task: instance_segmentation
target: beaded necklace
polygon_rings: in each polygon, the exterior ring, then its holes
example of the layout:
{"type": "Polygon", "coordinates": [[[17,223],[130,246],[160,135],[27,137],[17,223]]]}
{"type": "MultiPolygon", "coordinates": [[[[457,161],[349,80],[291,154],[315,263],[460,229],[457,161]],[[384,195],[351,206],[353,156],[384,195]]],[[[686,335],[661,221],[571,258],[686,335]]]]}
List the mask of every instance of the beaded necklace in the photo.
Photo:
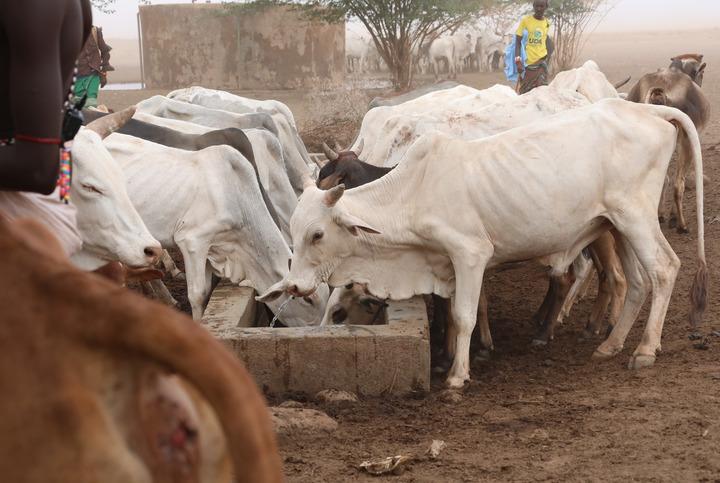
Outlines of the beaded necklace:
{"type": "Polygon", "coordinates": [[[72,103],[77,79],[78,69],[76,59],[71,85],[66,99],[61,110],[63,117],[61,138],[44,138],[15,133],[13,138],[0,139],[0,147],[14,144],[18,141],[55,145],[59,146],[59,175],[57,181],[60,201],[67,205],[70,200],[70,192],[72,173],[72,158],[71,153],[72,141],[83,122],[82,108],[86,102],[86,95],[76,103],[72,103]]]}

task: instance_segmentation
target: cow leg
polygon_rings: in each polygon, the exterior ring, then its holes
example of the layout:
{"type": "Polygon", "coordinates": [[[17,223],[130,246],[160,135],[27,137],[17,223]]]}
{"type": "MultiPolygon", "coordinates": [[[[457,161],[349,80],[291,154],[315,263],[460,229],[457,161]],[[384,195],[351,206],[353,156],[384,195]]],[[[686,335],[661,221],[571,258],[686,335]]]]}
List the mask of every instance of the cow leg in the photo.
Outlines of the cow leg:
{"type": "Polygon", "coordinates": [[[661,193],[661,196],[658,208],[658,217],[660,224],[670,220],[669,199],[669,191],[671,190],[670,179],[669,175],[666,175],[661,193]]]}
{"type": "Polygon", "coordinates": [[[449,300],[434,294],[432,295],[433,311],[432,324],[430,328],[431,354],[431,360],[434,371],[445,373],[449,368],[448,357],[451,349],[448,345],[449,338],[448,335],[450,331],[448,327],[452,323],[449,304],[449,300]]]}
{"type": "Polygon", "coordinates": [[[161,255],[160,262],[165,271],[170,273],[170,275],[174,278],[180,279],[184,279],[184,274],[179,269],[172,258],[167,250],[163,250],[161,255]]]}
{"type": "Polygon", "coordinates": [[[617,325],[625,300],[628,288],[627,283],[622,264],[617,252],[615,238],[618,235],[613,231],[613,251],[609,253],[608,259],[605,263],[607,272],[609,274],[610,286],[613,293],[608,320],[608,333],[617,325]]]}
{"type": "Polygon", "coordinates": [[[593,357],[601,359],[612,357],[622,351],[625,340],[642,307],[650,289],[647,277],[631,245],[623,234],[618,233],[615,238],[623,269],[627,282],[627,294],[617,323],[606,340],[594,352],[593,357]]]}
{"type": "Polygon", "coordinates": [[[597,267],[601,267],[602,273],[599,272],[600,284],[599,282],[598,296],[586,329],[586,335],[590,336],[600,334],[604,317],[608,305],[610,305],[610,314],[608,320],[610,330],[616,325],[624,302],[627,289],[627,284],[617,252],[612,232],[608,232],[596,240],[591,247],[597,267]]]}
{"type": "MultiPolygon", "coordinates": [[[[684,216],[683,204],[685,187],[685,180],[689,162],[691,159],[691,149],[688,138],[684,131],[680,131],[678,143],[678,153],[676,165],[676,170],[674,184],[674,207],[677,218],[677,233],[689,233],[686,220],[684,216]]],[[[696,173],[697,176],[702,176],[702,173],[696,173]]]]}
{"type": "Polygon", "coordinates": [[[188,297],[192,310],[192,315],[194,320],[201,320],[205,305],[209,296],[209,284],[210,282],[207,269],[207,258],[210,247],[197,245],[183,241],[178,244],[183,256],[186,273],[188,292],[188,297]]]}
{"type": "Polygon", "coordinates": [[[452,365],[446,383],[451,388],[461,388],[470,377],[469,355],[472,332],[475,325],[485,267],[492,254],[492,246],[488,244],[485,256],[480,259],[474,259],[469,257],[453,260],[453,265],[456,277],[456,285],[455,296],[452,302],[452,313],[454,321],[455,339],[455,352],[452,365]]]}
{"type": "Polygon", "coordinates": [[[546,295],[541,305],[533,316],[532,319],[535,325],[539,327],[542,327],[547,319],[552,306],[553,301],[555,297],[554,290],[554,286],[550,280],[546,294],[546,295]]]}
{"type": "Polygon", "coordinates": [[[563,304],[562,308],[558,317],[558,322],[561,323],[569,314],[576,300],[584,298],[585,294],[593,280],[593,265],[592,260],[586,257],[584,250],[573,262],[573,269],[575,276],[575,281],[572,285],[563,304]]]}
{"type": "Polygon", "coordinates": [[[480,342],[482,349],[486,351],[492,351],[494,348],[491,333],[489,326],[488,309],[488,304],[485,290],[483,287],[480,293],[477,316],[477,320],[479,324],[480,342]]]}
{"type": "Polygon", "coordinates": [[[653,226],[648,226],[641,230],[642,226],[635,225],[629,238],[641,264],[645,270],[650,280],[652,288],[652,295],[650,312],[642,339],[630,360],[628,367],[632,370],[650,366],[654,364],[657,352],[661,351],[661,338],[664,321],[674,285],[680,266],[680,261],[663,235],[659,226],[656,222],[653,226]]]}
{"type": "Polygon", "coordinates": [[[176,307],[179,305],[162,281],[163,280],[152,280],[148,282],[142,282],[141,285],[143,293],[154,299],[158,300],[167,305],[172,307],[176,307]]]}
{"type": "Polygon", "coordinates": [[[552,294],[552,298],[547,316],[544,321],[540,333],[532,340],[532,345],[539,346],[546,346],[548,342],[554,338],[554,329],[565,299],[574,281],[574,276],[571,269],[563,273],[551,273],[550,279],[550,283],[552,294]]]}

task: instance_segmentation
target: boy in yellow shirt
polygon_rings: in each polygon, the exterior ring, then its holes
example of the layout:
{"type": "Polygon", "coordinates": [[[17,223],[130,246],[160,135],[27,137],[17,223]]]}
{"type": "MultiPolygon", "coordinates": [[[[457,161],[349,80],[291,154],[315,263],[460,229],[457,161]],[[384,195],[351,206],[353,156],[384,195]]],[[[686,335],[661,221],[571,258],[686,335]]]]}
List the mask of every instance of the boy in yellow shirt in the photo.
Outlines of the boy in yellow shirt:
{"type": "Polygon", "coordinates": [[[520,75],[518,82],[518,93],[523,94],[537,87],[548,83],[548,63],[554,49],[552,39],[548,34],[550,23],[545,17],[545,13],[548,7],[548,0],[534,0],[533,5],[534,14],[522,18],[516,33],[515,61],[520,75]],[[527,67],[522,63],[521,50],[523,35],[525,31],[529,33],[526,47],[527,67]]]}

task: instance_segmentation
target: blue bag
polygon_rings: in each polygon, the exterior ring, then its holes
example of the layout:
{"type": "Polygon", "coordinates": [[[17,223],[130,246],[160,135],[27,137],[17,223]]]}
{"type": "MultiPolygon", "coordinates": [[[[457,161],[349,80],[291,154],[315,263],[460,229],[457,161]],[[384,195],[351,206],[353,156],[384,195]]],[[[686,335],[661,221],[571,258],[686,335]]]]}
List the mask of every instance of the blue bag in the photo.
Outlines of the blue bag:
{"type": "MultiPolygon", "coordinates": [[[[505,53],[505,74],[508,81],[513,82],[518,82],[518,74],[517,67],[515,63],[515,54],[516,38],[514,35],[511,43],[506,46],[505,53]]],[[[521,46],[521,57],[524,65],[527,65],[526,47],[528,38],[528,31],[524,30],[521,46]]]]}

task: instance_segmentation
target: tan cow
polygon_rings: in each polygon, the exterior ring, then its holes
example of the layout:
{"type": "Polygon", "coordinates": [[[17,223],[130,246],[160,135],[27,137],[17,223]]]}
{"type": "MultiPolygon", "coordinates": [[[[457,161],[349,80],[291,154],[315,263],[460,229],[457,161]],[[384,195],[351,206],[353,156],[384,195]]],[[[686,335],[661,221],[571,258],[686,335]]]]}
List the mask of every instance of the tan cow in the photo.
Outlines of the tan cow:
{"type": "Polygon", "coordinates": [[[0,328],[0,388],[6,397],[0,398],[0,474],[5,482],[180,482],[254,482],[281,482],[281,466],[265,403],[242,364],[190,318],[161,305],[138,296],[98,276],[75,269],[64,256],[57,240],[42,225],[26,219],[10,223],[0,218],[0,303],[3,307],[0,328]]]}
{"type": "MultiPolygon", "coordinates": [[[[703,57],[693,54],[674,57],[671,67],[643,76],[631,90],[627,97],[628,101],[651,104],[666,105],[680,109],[690,117],[699,133],[703,131],[707,124],[710,116],[710,104],[700,87],[706,64],[699,65],[703,57]],[[689,76],[687,72],[691,73],[694,77],[689,76]]],[[[686,174],[692,161],[691,144],[686,134],[682,130],[678,140],[677,151],[678,155],[674,179],[674,204],[669,216],[666,210],[664,201],[669,190],[669,182],[663,192],[659,212],[661,220],[668,219],[671,228],[676,226],[679,233],[689,233],[683,211],[683,202],[686,174]]],[[[703,173],[696,173],[696,176],[703,176],[703,173]]]]}

